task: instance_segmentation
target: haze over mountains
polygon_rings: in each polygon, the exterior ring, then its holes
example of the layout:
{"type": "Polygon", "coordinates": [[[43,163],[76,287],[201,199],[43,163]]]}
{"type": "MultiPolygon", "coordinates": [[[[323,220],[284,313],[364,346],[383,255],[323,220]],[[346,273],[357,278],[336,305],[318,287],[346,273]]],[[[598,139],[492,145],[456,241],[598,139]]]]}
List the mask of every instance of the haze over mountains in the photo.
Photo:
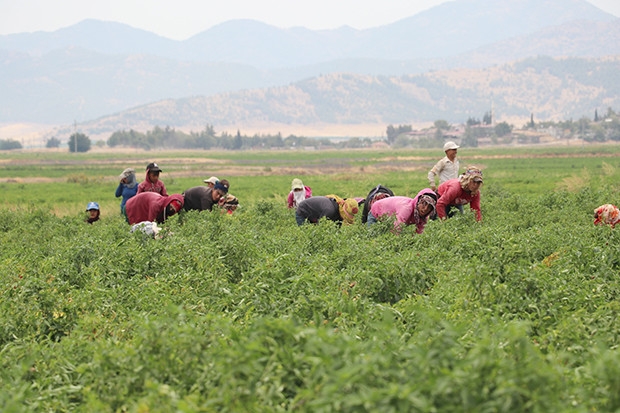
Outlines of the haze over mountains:
{"type": "Polygon", "coordinates": [[[620,20],[582,0],[455,0],[384,26],[359,31],[345,26],[335,30],[315,31],[303,28],[281,29],[255,21],[237,20],[223,23],[184,41],[172,40],[118,23],[87,20],[62,30],[0,36],[0,81],[4,87],[0,99],[0,122],[63,124],[78,122],[94,133],[166,124],[178,128],[208,124],[225,125],[334,123],[338,124],[426,122],[441,118],[461,122],[493,102],[509,116],[527,116],[528,111],[548,107],[541,116],[556,117],[560,116],[579,117],[608,106],[620,106],[617,83],[620,51],[620,20]],[[537,88],[528,107],[514,105],[519,99],[505,95],[517,92],[502,82],[506,76],[518,79],[512,83],[537,88]],[[527,65],[502,65],[533,56],[584,58],[582,64],[572,60],[534,59],[527,65]],[[495,77],[496,83],[461,79],[466,71],[470,79],[495,77]],[[543,78],[551,71],[558,84],[540,83],[543,78]]]}

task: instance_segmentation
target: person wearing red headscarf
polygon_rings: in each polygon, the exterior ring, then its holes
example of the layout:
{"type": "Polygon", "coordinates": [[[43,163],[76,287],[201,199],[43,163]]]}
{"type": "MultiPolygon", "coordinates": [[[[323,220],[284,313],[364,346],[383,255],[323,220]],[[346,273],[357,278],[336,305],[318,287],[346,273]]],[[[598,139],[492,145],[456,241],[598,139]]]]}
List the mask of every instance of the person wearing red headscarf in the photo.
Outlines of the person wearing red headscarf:
{"type": "Polygon", "coordinates": [[[184,197],[180,194],[173,194],[168,196],[164,196],[154,192],[144,192],[136,195],[128,200],[126,204],[126,211],[129,224],[132,225],[145,221],[156,222],[160,224],[164,222],[169,217],[179,212],[183,208],[184,202],[184,197]]]}

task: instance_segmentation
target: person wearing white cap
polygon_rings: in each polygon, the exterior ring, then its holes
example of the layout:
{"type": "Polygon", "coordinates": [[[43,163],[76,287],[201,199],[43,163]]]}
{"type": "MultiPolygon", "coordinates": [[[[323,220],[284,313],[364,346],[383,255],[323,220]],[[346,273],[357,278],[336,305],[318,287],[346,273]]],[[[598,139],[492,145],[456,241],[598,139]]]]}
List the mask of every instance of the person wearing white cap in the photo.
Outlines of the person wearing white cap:
{"type": "Polygon", "coordinates": [[[312,191],[310,187],[304,185],[301,179],[297,178],[292,180],[291,190],[288,195],[287,200],[288,208],[294,208],[296,209],[299,204],[306,199],[312,197],[312,191]]]}
{"type": "Polygon", "coordinates": [[[435,180],[435,176],[439,176],[439,184],[440,184],[448,180],[458,178],[459,174],[459,161],[457,158],[457,150],[459,147],[455,142],[449,141],[444,144],[443,149],[446,155],[446,156],[436,163],[428,173],[429,187],[434,191],[436,191],[437,187],[435,180]]]}
{"type": "Polygon", "coordinates": [[[220,179],[215,176],[212,176],[209,178],[202,181],[207,184],[208,187],[213,188],[217,183],[219,180],[220,179]]]}

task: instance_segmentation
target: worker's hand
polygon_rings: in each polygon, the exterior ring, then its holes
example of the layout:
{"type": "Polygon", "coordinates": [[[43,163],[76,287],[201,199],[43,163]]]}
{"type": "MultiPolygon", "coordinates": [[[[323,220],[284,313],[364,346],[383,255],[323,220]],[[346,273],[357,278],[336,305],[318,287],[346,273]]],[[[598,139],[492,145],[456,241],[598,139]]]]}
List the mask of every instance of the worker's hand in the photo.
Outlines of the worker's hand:
{"type": "Polygon", "coordinates": [[[435,185],[431,185],[430,189],[436,192],[436,186],[435,185]]]}

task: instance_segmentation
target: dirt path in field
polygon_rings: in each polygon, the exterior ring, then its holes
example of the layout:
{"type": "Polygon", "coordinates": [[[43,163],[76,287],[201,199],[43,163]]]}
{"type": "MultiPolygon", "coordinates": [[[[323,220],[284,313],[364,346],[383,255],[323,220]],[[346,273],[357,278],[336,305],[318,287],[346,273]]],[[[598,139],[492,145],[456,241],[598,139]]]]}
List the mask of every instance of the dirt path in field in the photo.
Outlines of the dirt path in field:
{"type": "MultiPolygon", "coordinates": [[[[165,162],[170,166],[167,172],[165,167],[162,179],[167,176],[173,178],[194,177],[204,175],[205,179],[211,175],[232,177],[237,176],[268,176],[291,175],[306,176],[362,173],[366,174],[392,172],[426,172],[437,161],[438,157],[410,156],[391,156],[375,157],[369,152],[367,161],[375,162],[371,165],[359,166],[351,165],[349,161],[341,159],[325,164],[303,164],[299,166],[277,166],[269,164],[269,160],[251,165],[234,163],[235,161],[212,158],[166,158],[165,162]]],[[[145,164],[143,156],[135,159],[109,160],[68,160],[64,161],[50,160],[16,160],[6,159],[0,160],[0,167],[5,165],[26,166],[33,165],[54,166],[69,166],[76,169],[68,171],[67,176],[55,178],[41,176],[37,177],[10,177],[0,178],[0,183],[12,183],[23,184],[36,183],[85,182],[90,180],[116,182],[118,176],[89,176],[87,168],[82,172],[77,168],[81,165],[90,168],[97,165],[106,166],[117,165],[120,172],[126,165],[145,164]]],[[[525,154],[481,155],[467,156],[468,161],[482,161],[486,159],[569,158],[610,158],[620,156],[614,153],[573,153],[571,154],[525,154]]],[[[143,178],[142,171],[137,171],[139,182],[143,178]]]]}
{"type": "MultiPolygon", "coordinates": [[[[370,166],[358,167],[346,166],[328,167],[324,166],[310,167],[306,166],[298,167],[257,167],[243,166],[215,168],[208,168],[209,173],[204,174],[200,173],[195,170],[175,170],[162,173],[162,180],[166,180],[166,176],[173,178],[195,177],[203,174],[205,179],[212,175],[228,177],[245,176],[268,176],[291,175],[306,176],[362,173],[393,172],[397,171],[406,172],[413,172],[428,171],[429,165],[418,166],[388,165],[380,165],[378,166],[370,166]]],[[[89,176],[85,174],[77,174],[73,173],[66,177],[53,178],[47,177],[16,177],[0,178],[0,183],[15,183],[19,184],[40,183],[54,183],[75,181],[76,182],[82,182],[92,179],[99,182],[103,181],[116,182],[118,178],[117,176],[89,176]]],[[[140,182],[144,177],[137,177],[140,182]]]]}

